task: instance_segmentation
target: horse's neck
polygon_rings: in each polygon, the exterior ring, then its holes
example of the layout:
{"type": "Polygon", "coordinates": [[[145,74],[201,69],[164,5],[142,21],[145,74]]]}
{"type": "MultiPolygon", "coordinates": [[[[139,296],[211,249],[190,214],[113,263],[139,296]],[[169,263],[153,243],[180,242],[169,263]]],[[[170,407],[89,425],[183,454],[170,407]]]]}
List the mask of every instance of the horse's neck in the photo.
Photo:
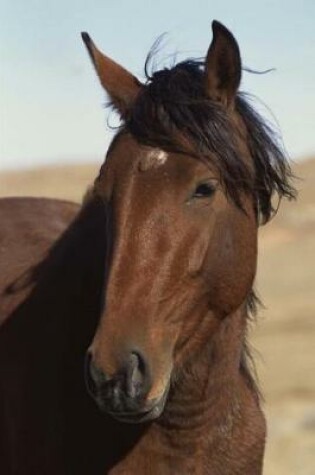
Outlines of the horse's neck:
{"type": "MultiPolygon", "coordinates": [[[[200,466],[196,472],[192,472],[192,467],[186,467],[187,473],[222,473],[228,474],[247,473],[255,474],[260,472],[258,461],[250,465],[252,472],[243,471],[237,465],[244,468],[247,461],[242,460],[243,455],[240,441],[241,437],[257,419],[253,418],[251,414],[260,412],[254,388],[248,384],[247,374],[243,374],[242,363],[244,348],[246,320],[246,304],[240,309],[223,320],[216,332],[196,358],[180,377],[171,394],[163,416],[161,420],[160,439],[166,441],[172,455],[176,458],[185,453],[191,453],[193,460],[197,459],[200,466]],[[233,458],[239,462],[228,464],[233,458]],[[221,472],[222,462],[225,471],[221,472]],[[209,472],[205,470],[206,466],[210,468],[209,472]]],[[[261,426],[257,428],[257,437],[260,441],[264,423],[262,419],[261,426]]],[[[255,439],[248,443],[256,445],[256,434],[255,439]]],[[[253,450],[254,456],[258,455],[253,450]]]]}

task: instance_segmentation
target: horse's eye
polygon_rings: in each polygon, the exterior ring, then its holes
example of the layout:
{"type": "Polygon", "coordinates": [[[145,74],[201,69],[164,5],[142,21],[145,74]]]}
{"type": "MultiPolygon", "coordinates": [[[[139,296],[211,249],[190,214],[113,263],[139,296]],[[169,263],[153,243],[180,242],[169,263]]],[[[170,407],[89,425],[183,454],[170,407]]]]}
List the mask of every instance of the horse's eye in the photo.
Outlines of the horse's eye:
{"type": "Polygon", "coordinates": [[[208,183],[200,183],[196,188],[193,195],[193,198],[204,198],[209,197],[215,192],[215,188],[214,184],[208,183]]]}

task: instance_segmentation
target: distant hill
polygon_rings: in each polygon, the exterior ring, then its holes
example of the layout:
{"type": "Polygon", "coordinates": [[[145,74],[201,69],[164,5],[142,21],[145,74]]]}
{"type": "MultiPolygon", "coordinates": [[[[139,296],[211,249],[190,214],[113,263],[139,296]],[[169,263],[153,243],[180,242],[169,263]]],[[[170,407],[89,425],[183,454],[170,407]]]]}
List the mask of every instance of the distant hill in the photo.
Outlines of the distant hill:
{"type": "Polygon", "coordinates": [[[18,171],[0,172],[0,196],[30,196],[51,197],[80,202],[87,188],[97,176],[100,165],[91,164],[93,165],[55,166],[50,166],[22,171],[18,171]]]}

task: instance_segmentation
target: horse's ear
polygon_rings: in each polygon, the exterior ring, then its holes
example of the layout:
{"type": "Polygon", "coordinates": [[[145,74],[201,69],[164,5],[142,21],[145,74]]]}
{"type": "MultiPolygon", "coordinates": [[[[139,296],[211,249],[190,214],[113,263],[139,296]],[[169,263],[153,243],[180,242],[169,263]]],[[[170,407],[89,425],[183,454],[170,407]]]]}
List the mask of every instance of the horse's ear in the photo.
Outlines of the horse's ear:
{"type": "Polygon", "coordinates": [[[208,51],[205,65],[206,83],[207,93],[210,98],[221,103],[226,106],[230,106],[233,102],[241,80],[241,61],[239,47],[234,37],[227,28],[217,21],[213,21],[212,25],[213,35],[213,39],[208,51]]]}
{"type": "Polygon", "coordinates": [[[89,54],[101,83],[108,94],[114,106],[123,117],[128,116],[128,111],[132,105],[141,88],[141,83],[130,73],[121,66],[100,52],[87,33],[84,32],[80,34],[88,50],[89,54]]]}

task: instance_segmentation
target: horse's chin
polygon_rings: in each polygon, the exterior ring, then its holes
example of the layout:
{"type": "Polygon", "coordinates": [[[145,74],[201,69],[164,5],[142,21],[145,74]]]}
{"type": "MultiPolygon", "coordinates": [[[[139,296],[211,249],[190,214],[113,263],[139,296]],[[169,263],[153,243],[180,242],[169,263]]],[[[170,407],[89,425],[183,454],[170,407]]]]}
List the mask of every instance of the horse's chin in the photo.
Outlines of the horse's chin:
{"type": "Polygon", "coordinates": [[[144,406],[135,411],[130,411],[126,412],[109,410],[100,403],[98,405],[101,411],[108,414],[115,419],[120,422],[132,424],[138,424],[151,422],[159,418],[163,412],[168,396],[169,389],[168,387],[160,398],[155,400],[153,404],[152,403],[148,406],[144,405],[144,406]]]}
{"type": "Polygon", "coordinates": [[[149,410],[132,413],[116,413],[110,412],[111,416],[120,422],[132,424],[139,424],[153,421],[158,418],[159,418],[162,413],[164,408],[164,404],[158,404],[149,410]]]}

